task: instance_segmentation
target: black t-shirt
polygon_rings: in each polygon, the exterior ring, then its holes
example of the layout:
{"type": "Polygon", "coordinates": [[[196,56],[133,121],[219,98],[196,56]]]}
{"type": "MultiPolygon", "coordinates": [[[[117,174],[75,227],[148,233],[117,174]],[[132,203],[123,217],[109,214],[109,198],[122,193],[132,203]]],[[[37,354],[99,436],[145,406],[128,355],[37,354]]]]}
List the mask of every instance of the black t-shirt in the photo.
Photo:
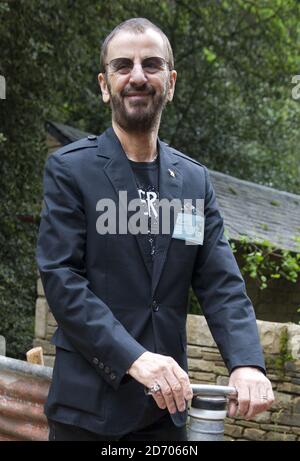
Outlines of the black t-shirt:
{"type": "Polygon", "coordinates": [[[144,206],[144,213],[145,217],[148,221],[148,233],[142,236],[142,240],[144,244],[145,251],[151,267],[153,263],[153,259],[155,254],[155,238],[158,227],[158,212],[157,208],[159,197],[159,161],[158,157],[154,161],[148,162],[137,162],[129,159],[130,164],[134,173],[135,178],[140,198],[144,206]]]}

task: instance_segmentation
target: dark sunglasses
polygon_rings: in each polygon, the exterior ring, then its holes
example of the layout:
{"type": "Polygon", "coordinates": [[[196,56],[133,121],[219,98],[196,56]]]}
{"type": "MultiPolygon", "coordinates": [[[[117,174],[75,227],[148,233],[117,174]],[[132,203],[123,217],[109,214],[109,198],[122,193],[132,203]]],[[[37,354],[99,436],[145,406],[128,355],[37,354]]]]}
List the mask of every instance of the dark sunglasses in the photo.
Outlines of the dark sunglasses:
{"type": "MultiPolygon", "coordinates": [[[[169,63],[164,59],[160,57],[149,57],[142,60],[141,65],[144,72],[148,74],[154,74],[164,70],[168,67],[170,71],[169,63]]],[[[123,75],[129,74],[132,70],[134,66],[134,62],[128,58],[117,58],[110,61],[106,66],[110,67],[111,72],[116,73],[123,75]]]]}

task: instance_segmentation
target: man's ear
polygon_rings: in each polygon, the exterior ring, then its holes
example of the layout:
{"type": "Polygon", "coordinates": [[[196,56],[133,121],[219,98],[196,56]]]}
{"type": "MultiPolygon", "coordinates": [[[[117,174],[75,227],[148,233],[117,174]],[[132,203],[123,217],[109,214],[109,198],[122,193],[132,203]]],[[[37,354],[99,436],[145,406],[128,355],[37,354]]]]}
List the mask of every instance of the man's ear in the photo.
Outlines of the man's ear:
{"type": "Polygon", "coordinates": [[[99,73],[98,78],[99,85],[101,89],[102,95],[102,99],[104,103],[108,103],[110,99],[110,94],[109,94],[107,82],[105,74],[101,73],[99,73]]]}
{"type": "Polygon", "coordinates": [[[171,70],[173,71],[170,71],[169,82],[169,86],[167,98],[169,102],[171,102],[173,98],[175,90],[175,86],[177,77],[177,73],[175,70],[171,70]]]}

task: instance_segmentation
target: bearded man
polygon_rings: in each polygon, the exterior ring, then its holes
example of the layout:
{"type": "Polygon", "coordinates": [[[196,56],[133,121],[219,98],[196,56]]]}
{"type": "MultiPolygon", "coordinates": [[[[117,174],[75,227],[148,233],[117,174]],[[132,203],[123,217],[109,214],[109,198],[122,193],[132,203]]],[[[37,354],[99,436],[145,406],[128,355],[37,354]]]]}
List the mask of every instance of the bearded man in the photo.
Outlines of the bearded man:
{"type": "Polygon", "coordinates": [[[92,136],[64,147],[50,156],[46,164],[44,180],[44,205],[38,238],[37,259],[47,300],[59,327],[51,340],[57,346],[52,382],[45,408],[50,428],[49,440],[186,440],[187,403],[192,397],[192,390],[188,375],[186,329],[189,288],[193,288],[230,375],[229,384],[238,388],[238,405],[231,401],[228,412],[231,417],[238,412],[247,419],[268,408],[274,399],[270,382],[265,375],[265,367],[252,304],[246,294],[244,282],[224,233],[223,220],[219,212],[207,168],[195,160],[168,146],[157,137],[163,109],[173,98],[177,76],[169,38],[156,26],[145,18],[133,18],[117,26],[104,41],[101,54],[101,71],[98,77],[104,103],[111,104],[112,126],[99,136],[92,136]],[[175,200],[184,205],[170,211],[168,232],[163,230],[161,224],[167,221],[160,205],[175,200]],[[140,203],[139,219],[134,214],[133,203],[140,203]]]}

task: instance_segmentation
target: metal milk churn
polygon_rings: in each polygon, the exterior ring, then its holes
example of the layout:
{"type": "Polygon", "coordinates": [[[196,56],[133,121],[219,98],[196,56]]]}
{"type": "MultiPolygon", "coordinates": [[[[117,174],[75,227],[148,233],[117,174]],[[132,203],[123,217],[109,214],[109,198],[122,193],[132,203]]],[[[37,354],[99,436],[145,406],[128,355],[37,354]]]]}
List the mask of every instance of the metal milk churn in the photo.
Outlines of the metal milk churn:
{"type": "Polygon", "coordinates": [[[188,439],[190,441],[222,441],[224,433],[224,421],[227,411],[227,396],[237,399],[237,393],[234,387],[225,386],[209,385],[191,384],[194,396],[192,400],[189,412],[188,439]]]}

